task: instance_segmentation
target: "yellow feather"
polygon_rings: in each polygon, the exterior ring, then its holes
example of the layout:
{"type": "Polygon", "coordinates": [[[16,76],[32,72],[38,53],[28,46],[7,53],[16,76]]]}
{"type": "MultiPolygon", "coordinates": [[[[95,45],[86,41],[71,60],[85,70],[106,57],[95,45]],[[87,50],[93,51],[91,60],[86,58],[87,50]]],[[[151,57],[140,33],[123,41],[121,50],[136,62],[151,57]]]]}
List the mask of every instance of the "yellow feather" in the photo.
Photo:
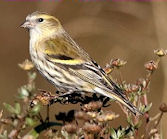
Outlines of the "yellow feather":
{"type": "Polygon", "coordinates": [[[80,59],[70,60],[65,60],[55,59],[51,59],[51,61],[59,64],[70,65],[74,65],[83,64],[84,62],[84,61],[80,59]]]}

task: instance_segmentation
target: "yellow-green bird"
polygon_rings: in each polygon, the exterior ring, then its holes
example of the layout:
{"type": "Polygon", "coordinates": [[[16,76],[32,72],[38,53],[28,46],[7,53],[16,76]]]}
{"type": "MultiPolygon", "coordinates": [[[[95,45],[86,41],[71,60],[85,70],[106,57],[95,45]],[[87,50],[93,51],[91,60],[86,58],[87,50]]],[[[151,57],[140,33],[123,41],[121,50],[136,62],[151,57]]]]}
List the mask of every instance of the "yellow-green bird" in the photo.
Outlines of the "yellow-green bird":
{"type": "Polygon", "coordinates": [[[30,14],[26,17],[26,21],[20,27],[28,28],[30,33],[30,44],[29,46],[31,58],[36,67],[41,74],[58,88],[59,90],[76,92],[85,92],[98,93],[105,96],[118,101],[129,109],[132,113],[137,114],[142,114],[136,107],[131,104],[125,96],[124,92],[110,79],[99,65],[81,48],[79,46],[69,35],[64,29],[58,19],[46,13],[42,12],[35,12],[30,14]]]}

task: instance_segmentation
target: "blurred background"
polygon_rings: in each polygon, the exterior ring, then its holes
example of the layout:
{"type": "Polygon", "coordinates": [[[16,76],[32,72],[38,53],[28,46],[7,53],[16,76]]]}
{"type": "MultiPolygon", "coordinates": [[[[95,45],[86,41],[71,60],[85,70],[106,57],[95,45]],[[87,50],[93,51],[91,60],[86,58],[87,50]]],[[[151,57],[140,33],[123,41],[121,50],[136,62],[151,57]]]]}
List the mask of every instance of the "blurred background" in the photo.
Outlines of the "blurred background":
{"type": "MultiPolygon", "coordinates": [[[[36,11],[43,11],[51,14],[57,17],[61,21],[65,28],[78,43],[102,66],[103,66],[113,58],[120,58],[128,61],[127,65],[121,69],[122,79],[130,83],[134,82],[139,78],[145,76],[146,72],[143,65],[150,60],[155,59],[153,52],[154,49],[161,48],[167,49],[167,15],[166,17],[167,9],[167,2],[122,2],[100,1],[94,1],[90,2],[67,0],[69,1],[56,1],[30,2],[26,1],[22,2],[4,0],[0,0],[0,15],[1,19],[0,32],[0,61],[1,65],[0,70],[0,109],[2,109],[2,102],[10,103],[14,102],[18,87],[26,83],[27,77],[24,71],[23,71],[18,67],[18,63],[20,63],[27,58],[29,59],[29,47],[28,49],[29,34],[23,29],[19,28],[19,26],[25,19],[26,15],[36,11]]],[[[149,95],[149,102],[153,102],[153,107],[150,113],[151,115],[155,115],[158,111],[159,106],[161,102],[167,102],[167,63],[165,57],[160,63],[159,69],[154,73],[151,85],[151,91],[149,95]]],[[[39,75],[37,81],[37,88],[49,90],[54,90],[54,87],[39,75]]],[[[164,116],[162,126],[166,135],[165,129],[167,122],[167,116],[164,116]]],[[[112,76],[119,79],[121,77],[116,73],[112,76]]]]}

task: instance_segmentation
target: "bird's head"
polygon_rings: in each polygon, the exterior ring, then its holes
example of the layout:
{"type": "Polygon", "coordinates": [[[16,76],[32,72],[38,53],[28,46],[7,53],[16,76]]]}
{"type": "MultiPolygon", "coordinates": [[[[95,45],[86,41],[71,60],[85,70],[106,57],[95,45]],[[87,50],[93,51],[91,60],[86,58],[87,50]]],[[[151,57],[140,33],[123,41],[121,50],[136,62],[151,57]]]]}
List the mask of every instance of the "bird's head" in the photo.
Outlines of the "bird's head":
{"type": "Polygon", "coordinates": [[[33,12],[33,13],[28,15],[26,18],[25,22],[21,25],[21,27],[26,28],[30,29],[29,30],[40,34],[43,35],[49,34],[53,32],[60,32],[58,31],[62,29],[62,28],[61,24],[57,18],[55,18],[55,17],[43,12],[33,12]]]}

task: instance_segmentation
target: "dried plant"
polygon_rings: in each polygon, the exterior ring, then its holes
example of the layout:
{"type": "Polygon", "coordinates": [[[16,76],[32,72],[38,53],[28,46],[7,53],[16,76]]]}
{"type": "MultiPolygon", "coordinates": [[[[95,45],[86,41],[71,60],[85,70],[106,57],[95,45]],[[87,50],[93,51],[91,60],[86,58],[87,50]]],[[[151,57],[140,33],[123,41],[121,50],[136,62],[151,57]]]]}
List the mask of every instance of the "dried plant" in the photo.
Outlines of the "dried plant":
{"type": "MultiPolygon", "coordinates": [[[[112,111],[105,110],[105,107],[110,107],[111,100],[106,97],[94,94],[92,95],[88,94],[84,94],[81,92],[70,93],[68,92],[59,92],[53,93],[43,90],[36,89],[35,82],[36,77],[36,73],[33,69],[33,64],[29,60],[25,60],[22,64],[19,64],[19,67],[26,71],[28,76],[28,81],[26,85],[21,86],[18,90],[17,99],[12,107],[10,104],[4,103],[5,108],[9,113],[7,117],[3,117],[3,110],[0,111],[0,138],[5,139],[21,139],[32,139],[39,138],[41,135],[49,139],[63,139],[61,138],[70,139],[92,139],[96,138],[103,139],[135,139],[160,139],[160,133],[159,124],[163,116],[167,111],[167,105],[164,103],[160,104],[159,113],[151,118],[149,112],[153,103],[148,102],[147,96],[150,90],[149,90],[152,75],[157,69],[161,58],[167,54],[167,50],[159,49],[154,51],[155,55],[157,55],[157,58],[154,62],[153,60],[148,62],[144,65],[147,72],[146,77],[138,79],[135,83],[127,83],[123,81],[118,85],[122,88],[131,102],[138,107],[140,111],[145,114],[142,116],[135,116],[119,103],[121,109],[126,115],[127,126],[117,125],[117,128],[113,128],[111,122],[120,116],[112,111]],[[76,110],[71,109],[67,112],[60,112],[56,114],[50,111],[50,107],[58,103],[62,105],[71,104],[75,105],[75,104],[79,103],[80,107],[76,110]],[[145,126],[145,132],[140,133],[139,129],[143,123],[145,126]],[[46,107],[47,110],[46,117],[41,113],[41,109],[43,109],[46,107]],[[55,115],[55,120],[50,120],[50,115],[55,115]]],[[[104,69],[110,78],[111,77],[112,71],[122,67],[128,62],[118,59],[113,59],[104,69]]]]}

